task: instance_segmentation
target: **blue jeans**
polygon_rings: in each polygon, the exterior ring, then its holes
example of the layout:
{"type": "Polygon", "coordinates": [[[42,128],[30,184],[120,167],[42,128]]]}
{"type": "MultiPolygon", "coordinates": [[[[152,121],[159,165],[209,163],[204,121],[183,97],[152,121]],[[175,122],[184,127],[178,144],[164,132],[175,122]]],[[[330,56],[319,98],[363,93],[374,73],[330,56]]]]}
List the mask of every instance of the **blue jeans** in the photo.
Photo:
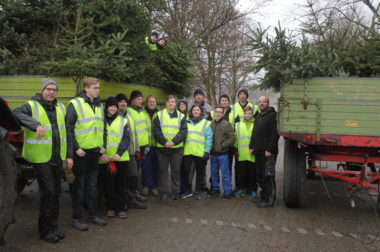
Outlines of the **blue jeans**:
{"type": "Polygon", "coordinates": [[[149,151],[145,156],[142,161],[142,178],[143,186],[151,188],[156,188],[157,186],[157,161],[156,148],[152,147],[151,147],[149,151]]]}
{"type": "Polygon", "coordinates": [[[230,195],[232,194],[231,175],[230,177],[229,161],[228,154],[224,154],[226,155],[219,155],[217,156],[213,155],[211,159],[211,171],[212,183],[214,191],[220,191],[220,185],[219,170],[221,170],[222,176],[222,182],[223,190],[225,195],[230,195]]]}

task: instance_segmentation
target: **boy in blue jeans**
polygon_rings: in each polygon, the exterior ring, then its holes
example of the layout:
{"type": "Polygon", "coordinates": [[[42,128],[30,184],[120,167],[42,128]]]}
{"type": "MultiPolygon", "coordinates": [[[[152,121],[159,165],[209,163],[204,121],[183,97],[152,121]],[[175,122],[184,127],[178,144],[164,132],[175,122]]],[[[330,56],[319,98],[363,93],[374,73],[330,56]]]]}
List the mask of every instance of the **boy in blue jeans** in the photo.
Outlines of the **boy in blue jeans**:
{"type": "Polygon", "coordinates": [[[228,199],[232,198],[231,173],[230,175],[229,159],[228,154],[229,148],[233,146],[235,141],[235,134],[233,129],[230,123],[223,119],[224,114],[224,110],[222,106],[217,106],[214,111],[214,119],[211,123],[211,127],[213,132],[213,143],[211,153],[211,171],[212,185],[213,189],[210,191],[210,195],[214,195],[215,196],[220,194],[220,187],[219,170],[221,170],[222,176],[222,184],[224,193],[223,195],[223,199],[228,199]]]}

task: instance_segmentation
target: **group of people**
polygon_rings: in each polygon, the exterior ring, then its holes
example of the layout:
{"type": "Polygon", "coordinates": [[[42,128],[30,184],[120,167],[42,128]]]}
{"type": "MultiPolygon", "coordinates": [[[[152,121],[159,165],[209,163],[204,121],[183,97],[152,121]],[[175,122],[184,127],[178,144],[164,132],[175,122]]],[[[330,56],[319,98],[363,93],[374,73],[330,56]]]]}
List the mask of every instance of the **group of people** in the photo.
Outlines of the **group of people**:
{"type": "Polygon", "coordinates": [[[158,50],[162,50],[166,45],[167,43],[167,39],[163,37],[159,37],[159,35],[157,31],[152,31],[150,35],[149,36],[145,38],[145,42],[147,46],[148,45],[152,52],[156,53],[158,50]]]}
{"type": "Polygon", "coordinates": [[[264,96],[259,98],[257,106],[248,102],[248,91],[243,89],[238,92],[238,103],[231,105],[229,95],[221,95],[218,105],[214,108],[205,102],[205,95],[202,89],[195,89],[194,100],[189,104],[184,100],[177,102],[176,96],[170,95],[166,98],[165,108],[158,110],[157,100],[152,94],[147,97],[143,107],[143,94],[138,90],[131,91],[129,101],[124,93],[106,99],[104,107],[99,97],[100,81],[92,76],[83,80],[84,89],[78,96],[71,100],[67,108],[57,101],[58,83],[52,78],[43,79],[41,93],[36,94],[31,100],[13,111],[24,128],[23,158],[33,164],[36,172],[40,195],[40,210],[38,228],[41,239],[52,244],[65,238],[64,234],[58,230],[59,200],[61,189],[62,163],[66,160],[66,168],[76,177],[70,187],[72,202],[72,226],[81,231],[88,231],[88,225],[84,222],[85,212],[89,213],[86,221],[101,226],[107,225],[106,221],[98,216],[97,207],[100,193],[105,196],[106,217],[127,218],[127,208],[146,209],[146,195],[151,194],[163,200],[168,198],[177,199],[191,197],[199,201],[206,190],[209,197],[222,196],[223,200],[248,194],[255,200],[257,207],[273,207],[275,198],[274,166],[278,150],[278,135],[276,129],[276,112],[269,104],[269,98],[264,96]],[[210,187],[207,186],[206,165],[211,158],[210,187]],[[232,186],[232,164],[235,158],[235,191],[232,186]],[[221,172],[222,184],[221,186],[219,173],[221,172]],[[261,188],[259,197],[257,187],[261,188]]]}

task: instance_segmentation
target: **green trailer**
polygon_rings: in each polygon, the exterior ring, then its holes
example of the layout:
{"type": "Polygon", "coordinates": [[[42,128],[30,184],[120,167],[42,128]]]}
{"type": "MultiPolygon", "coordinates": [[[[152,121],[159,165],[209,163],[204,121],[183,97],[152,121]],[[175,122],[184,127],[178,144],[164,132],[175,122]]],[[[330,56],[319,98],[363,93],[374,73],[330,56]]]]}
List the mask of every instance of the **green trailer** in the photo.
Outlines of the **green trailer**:
{"type": "Polygon", "coordinates": [[[278,129],[280,134],[285,140],[284,167],[284,202],[289,207],[299,207],[303,204],[306,173],[312,174],[316,173],[348,182],[349,188],[356,191],[366,189],[370,192],[379,191],[378,181],[380,177],[375,165],[380,163],[380,79],[368,78],[313,78],[311,79],[298,79],[282,87],[278,105],[278,129]],[[316,165],[318,160],[339,162],[337,169],[322,169],[316,165]]]}

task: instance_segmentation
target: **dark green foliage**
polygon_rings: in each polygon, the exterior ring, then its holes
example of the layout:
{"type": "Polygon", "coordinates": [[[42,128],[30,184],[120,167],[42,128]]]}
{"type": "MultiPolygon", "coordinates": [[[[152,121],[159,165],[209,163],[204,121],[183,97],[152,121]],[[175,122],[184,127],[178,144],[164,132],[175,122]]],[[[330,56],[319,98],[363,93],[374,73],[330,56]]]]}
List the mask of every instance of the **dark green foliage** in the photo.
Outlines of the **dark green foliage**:
{"type": "Polygon", "coordinates": [[[94,0],[90,1],[82,0],[64,0],[60,1],[50,0],[14,0],[0,1],[0,74],[33,74],[70,76],[77,82],[85,76],[94,76],[106,80],[144,84],[167,87],[171,90],[184,92],[184,86],[190,76],[188,68],[191,64],[188,54],[176,49],[179,45],[169,46],[154,56],[144,41],[152,28],[152,21],[151,12],[165,7],[165,1],[145,0],[94,0]],[[169,59],[161,59],[166,55],[169,59]],[[170,64],[165,67],[161,64],[170,64]]]}

